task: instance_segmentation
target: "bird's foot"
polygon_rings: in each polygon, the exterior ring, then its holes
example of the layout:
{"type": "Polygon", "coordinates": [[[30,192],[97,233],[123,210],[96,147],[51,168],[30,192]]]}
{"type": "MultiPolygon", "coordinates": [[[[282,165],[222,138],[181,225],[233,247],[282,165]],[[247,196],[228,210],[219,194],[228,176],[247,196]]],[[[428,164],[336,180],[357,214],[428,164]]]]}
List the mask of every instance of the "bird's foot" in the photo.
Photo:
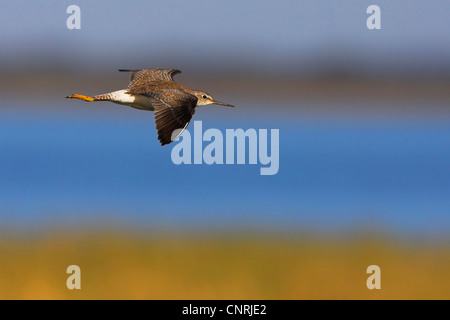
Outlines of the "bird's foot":
{"type": "Polygon", "coordinates": [[[95,99],[91,97],[83,95],[77,94],[73,94],[68,96],[65,98],[75,99],[84,100],[82,101],[91,102],[95,100],[95,99]]]}

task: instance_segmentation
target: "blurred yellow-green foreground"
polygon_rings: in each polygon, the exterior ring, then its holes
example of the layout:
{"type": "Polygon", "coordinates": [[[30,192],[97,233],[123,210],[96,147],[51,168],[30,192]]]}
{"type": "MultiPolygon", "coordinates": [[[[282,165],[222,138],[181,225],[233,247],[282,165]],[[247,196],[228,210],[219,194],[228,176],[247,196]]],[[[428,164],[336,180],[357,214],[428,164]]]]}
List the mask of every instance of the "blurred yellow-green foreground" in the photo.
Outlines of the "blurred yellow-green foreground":
{"type": "Polygon", "coordinates": [[[372,237],[356,236],[346,238],[263,235],[245,235],[237,233],[230,235],[180,235],[148,234],[114,231],[91,231],[84,233],[58,232],[42,233],[27,237],[3,236],[0,241],[0,299],[7,299],[450,299],[450,246],[441,244],[427,244],[402,241],[376,236],[372,237]],[[81,290],[69,290],[66,286],[66,268],[74,263],[81,268],[81,290]],[[381,269],[381,290],[370,290],[366,288],[367,266],[377,264],[381,269]]]}

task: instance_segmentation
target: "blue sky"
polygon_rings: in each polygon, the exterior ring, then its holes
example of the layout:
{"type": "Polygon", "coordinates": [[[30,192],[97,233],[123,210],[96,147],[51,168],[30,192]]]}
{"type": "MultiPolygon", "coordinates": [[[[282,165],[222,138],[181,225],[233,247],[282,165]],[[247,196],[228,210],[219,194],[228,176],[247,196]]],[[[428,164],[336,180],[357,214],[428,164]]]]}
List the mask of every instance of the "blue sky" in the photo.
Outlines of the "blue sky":
{"type": "Polygon", "coordinates": [[[3,2],[0,12],[0,40],[2,44],[1,56],[4,65],[12,64],[19,65],[39,59],[55,59],[62,56],[69,62],[83,66],[119,64],[125,60],[136,61],[149,60],[157,64],[191,64],[209,66],[219,63],[225,67],[247,65],[270,69],[306,68],[328,63],[346,66],[354,64],[363,69],[376,70],[380,68],[407,71],[415,70],[431,72],[449,70],[450,40],[449,1],[382,0],[374,1],[351,1],[339,0],[317,1],[186,1],[174,0],[170,1],[13,1],[3,2]],[[370,31],[366,28],[367,6],[377,4],[381,7],[382,30],[370,31]],[[67,7],[75,3],[81,7],[81,30],[70,30],[66,29],[67,7]]]}

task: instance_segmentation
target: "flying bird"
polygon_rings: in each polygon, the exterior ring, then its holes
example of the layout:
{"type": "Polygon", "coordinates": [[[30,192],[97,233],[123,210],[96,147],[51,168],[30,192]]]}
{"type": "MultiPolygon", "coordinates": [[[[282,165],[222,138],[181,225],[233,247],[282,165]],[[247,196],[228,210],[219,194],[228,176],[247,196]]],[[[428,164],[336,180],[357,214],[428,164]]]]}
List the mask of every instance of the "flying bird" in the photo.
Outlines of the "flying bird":
{"type": "Polygon", "coordinates": [[[170,143],[178,138],[187,127],[198,106],[213,104],[233,107],[235,106],[215,100],[205,91],[189,89],[180,84],[176,83],[173,79],[174,75],[181,73],[181,71],[176,69],[151,69],[129,70],[120,69],[121,72],[131,72],[130,77],[130,83],[126,89],[116,91],[98,95],[91,97],[78,94],[73,94],[66,97],[67,98],[83,100],[87,102],[106,101],[129,106],[137,109],[154,111],[155,122],[159,140],[162,146],[170,143]]]}

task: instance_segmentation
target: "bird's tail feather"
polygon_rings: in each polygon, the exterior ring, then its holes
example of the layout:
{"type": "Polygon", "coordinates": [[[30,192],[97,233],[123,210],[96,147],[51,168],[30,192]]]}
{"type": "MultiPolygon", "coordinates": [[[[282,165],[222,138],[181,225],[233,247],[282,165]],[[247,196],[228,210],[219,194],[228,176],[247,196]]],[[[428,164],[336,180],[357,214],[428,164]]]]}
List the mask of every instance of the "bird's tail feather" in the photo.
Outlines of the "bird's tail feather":
{"type": "Polygon", "coordinates": [[[103,94],[97,95],[93,97],[94,101],[111,101],[113,97],[112,97],[111,93],[107,93],[103,94]]]}

